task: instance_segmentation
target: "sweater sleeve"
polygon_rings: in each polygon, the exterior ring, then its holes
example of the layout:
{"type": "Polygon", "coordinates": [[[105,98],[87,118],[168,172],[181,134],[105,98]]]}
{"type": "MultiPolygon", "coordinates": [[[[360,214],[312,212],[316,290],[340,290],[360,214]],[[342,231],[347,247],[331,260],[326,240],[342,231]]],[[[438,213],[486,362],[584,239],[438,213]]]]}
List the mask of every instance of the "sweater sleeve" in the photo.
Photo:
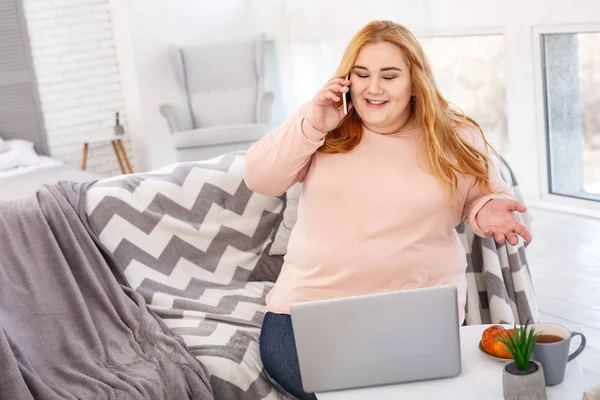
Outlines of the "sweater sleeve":
{"type": "Polygon", "coordinates": [[[277,196],[285,192],[294,184],[302,180],[308,170],[313,155],[324,142],[326,134],[315,129],[307,121],[305,115],[306,105],[304,105],[291,116],[281,125],[255,143],[247,150],[245,159],[244,180],[250,190],[264,195],[277,196]]]}
{"type": "MultiPolygon", "coordinates": [[[[472,229],[475,234],[482,237],[486,237],[477,223],[476,216],[486,203],[495,198],[506,198],[514,200],[515,198],[508,184],[504,181],[496,164],[489,158],[488,167],[488,173],[490,185],[492,192],[483,191],[478,182],[472,183],[468,190],[467,196],[463,210],[463,219],[472,229]]],[[[489,156],[489,152],[479,132],[465,129],[463,132],[464,137],[476,148],[480,151],[489,156]]]]}

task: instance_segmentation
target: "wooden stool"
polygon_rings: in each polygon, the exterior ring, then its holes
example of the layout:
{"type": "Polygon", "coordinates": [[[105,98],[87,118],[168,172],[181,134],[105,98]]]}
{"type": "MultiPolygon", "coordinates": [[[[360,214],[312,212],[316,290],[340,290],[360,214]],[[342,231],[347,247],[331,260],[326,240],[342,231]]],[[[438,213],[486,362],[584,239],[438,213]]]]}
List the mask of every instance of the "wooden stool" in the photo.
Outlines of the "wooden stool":
{"type": "Polygon", "coordinates": [[[111,135],[109,136],[103,136],[95,137],[88,139],[84,142],[83,152],[82,165],[81,169],[85,171],[87,167],[87,163],[90,143],[111,142],[113,147],[113,149],[120,167],[122,174],[132,173],[134,172],[132,168],[124,145],[122,141],[122,136],[111,135]]]}

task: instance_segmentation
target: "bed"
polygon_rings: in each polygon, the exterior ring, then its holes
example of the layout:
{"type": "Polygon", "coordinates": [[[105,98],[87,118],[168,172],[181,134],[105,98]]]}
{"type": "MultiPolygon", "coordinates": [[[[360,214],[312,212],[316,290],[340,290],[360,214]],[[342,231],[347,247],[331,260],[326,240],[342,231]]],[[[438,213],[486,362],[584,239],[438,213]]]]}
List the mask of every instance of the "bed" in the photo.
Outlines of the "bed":
{"type": "Polygon", "coordinates": [[[35,193],[42,185],[62,181],[82,182],[100,180],[101,176],[88,172],[83,171],[75,167],[68,165],[40,152],[34,141],[25,139],[9,139],[5,140],[0,137],[0,201],[18,199],[35,193]]]}

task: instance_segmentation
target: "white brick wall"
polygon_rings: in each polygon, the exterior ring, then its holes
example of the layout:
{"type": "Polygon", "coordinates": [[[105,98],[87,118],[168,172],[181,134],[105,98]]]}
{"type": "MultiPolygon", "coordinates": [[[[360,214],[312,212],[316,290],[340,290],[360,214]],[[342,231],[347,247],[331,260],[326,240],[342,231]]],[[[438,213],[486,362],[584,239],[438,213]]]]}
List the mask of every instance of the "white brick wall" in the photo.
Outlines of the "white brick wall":
{"type": "MultiPolygon", "coordinates": [[[[110,133],[114,122],[115,112],[119,111],[121,122],[127,128],[120,74],[115,49],[111,17],[108,0],[23,0],[30,38],[33,58],[51,154],[55,158],[77,167],[81,167],[83,138],[110,133]]],[[[88,159],[88,170],[106,176],[110,176],[122,173],[110,143],[91,144],[88,159]]],[[[130,160],[135,169],[130,140],[124,140],[130,160]]]]}

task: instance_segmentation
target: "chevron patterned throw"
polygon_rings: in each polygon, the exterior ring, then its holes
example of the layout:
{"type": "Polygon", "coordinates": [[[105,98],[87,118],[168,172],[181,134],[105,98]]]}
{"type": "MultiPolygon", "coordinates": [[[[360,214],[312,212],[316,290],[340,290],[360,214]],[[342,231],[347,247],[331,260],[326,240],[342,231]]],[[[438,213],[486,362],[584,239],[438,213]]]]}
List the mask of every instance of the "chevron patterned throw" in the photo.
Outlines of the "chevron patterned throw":
{"type": "MultiPolygon", "coordinates": [[[[463,221],[456,229],[465,249],[468,263],[466,272],[467,284],[466,325],[512,323],[538,322],[539,316],[537,303],[526,253],[527,244],[519,236],[519,243],[514,246],[507,243],[498,243],[492,238],[483,238],[476,235],[463,221]]],[[[491,156],[500,171],[503,180],[507,183],[516,199],[523,204],[527,205],[516,178],[508,163],[501,157],[491,156]]],[[[530,212],[519,214],[521,221],[534,236],[530,212]]]]}
{"type": "Polygon", "coordinates": [[[210,374],[215,399],[278,399],[289,398],[264,372],[260,358],[258,342],[264,311],[264,299],[273,284],[269,282],[248,282],[248,278],[264,257],[269,257],[265,250],[280,219],[284,203],[283,198],[263,196],[252,192],[245,186],[243,179],[244,153],[232,153],[207,161],[176,164],[155,172],[121,176],[100,181],[87,191],[86,210],[93,227],[102,242],[119,262],[130,285],[144,296],[149,305],[173,332],[181,336],[195,357],[206,366],[210,374]]]}

